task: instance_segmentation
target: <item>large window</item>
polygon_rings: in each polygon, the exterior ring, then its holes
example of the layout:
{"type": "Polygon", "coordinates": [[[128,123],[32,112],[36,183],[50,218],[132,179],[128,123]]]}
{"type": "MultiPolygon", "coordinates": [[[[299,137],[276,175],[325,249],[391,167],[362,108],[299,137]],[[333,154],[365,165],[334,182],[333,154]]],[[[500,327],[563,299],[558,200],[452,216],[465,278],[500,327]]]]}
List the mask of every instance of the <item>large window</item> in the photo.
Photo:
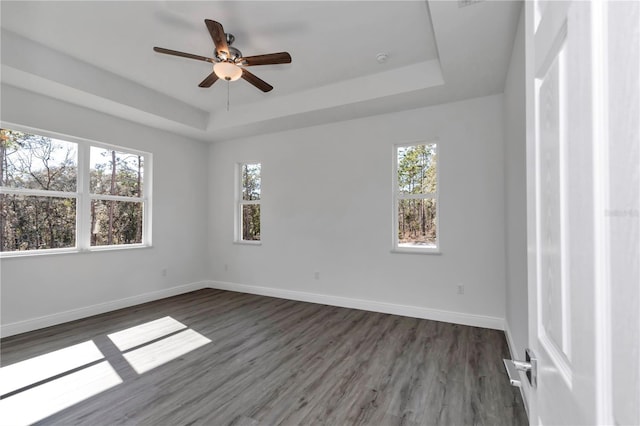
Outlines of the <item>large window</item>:
{"type": "Polygon", "coordinates": [[[0,134],[0,252],[19,254],[33,252],[86,250],[100,246],[133,246],[150,244],[148,165],[150,160],[150,154],[82,141],[71,141],[24,131],[2,128],[0,134]]]}
{"type": "Polygon", "coordinates": [[[438,235],[438,187],[437,146],[435,142],[422,144],[400,145],[395,147],[394,157],[394,181],[393,242],[395,250],[413,252],[437,252],[439,248],[438,235]]]}
{"type": "Polygon", "coordinates": [[[241,242],[256,243],[260,242],[260,211],[261,189],[261,163],[243,163],[238,165],[239,172],[236,216],[237,220],[236,227],[236,241],[241,242]]]}

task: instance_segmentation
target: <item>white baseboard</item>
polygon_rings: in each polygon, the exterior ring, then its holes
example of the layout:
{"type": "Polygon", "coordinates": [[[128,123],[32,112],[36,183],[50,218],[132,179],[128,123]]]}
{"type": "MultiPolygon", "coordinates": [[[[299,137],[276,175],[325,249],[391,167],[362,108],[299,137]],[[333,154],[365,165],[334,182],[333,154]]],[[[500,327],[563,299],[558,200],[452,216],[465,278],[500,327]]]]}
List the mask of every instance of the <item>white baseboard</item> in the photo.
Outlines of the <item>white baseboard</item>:
{"type": "MultiPolygon", "coordinates": [[[[505,324],[502,318],[442,310],[361,299],[282,289],[217,281],[201,281],[103,303],[13,323],[3,324],[0,328],[0,336],[5,337],[39,329],[107,312],[209,287],[210,288],[233,291],[335,306],[427,319],[464,325],[503,330],[505,324]]],[[[507,332],[507,339],[511,338],[507,332]]],[[[510,348],[513,343],[509,342],[510,348]]]]}
{"type": "Polygon", "coordinates": [[[146,293],[121,299],[89,306],[31,319],[2,325],[0,328],[0,336],[5,337],[51,326],[115,310],[140,304],[197,290],[208,287],[208,281],[202,281],[146,293]]]}
{"type": "Polygon", "coordinates": [[[290,290],[218,281],[210,281],[209,286],[215,289],[226,290],[287,299],[350,308],[405,316],[486,328],[504,330],[504,318],[479,315],[450,311],[440,310],[408,305],[404,305],[368,300],[290,290]]]}
{"type": "MultiPolygon", "coordinates": [[[[523,358],[515,351],[515,346],[509,326],[508,322],[505,319],[504,326],[504,330],[511,358],[512,359],[518,359],[523,358]]],[[[528,397],[529,389],[527,380],[526,375],[522,372],[520,372],[522,382],[526,385],[519,387],[527,415],[529,418],[529,412],[528,397]]]]}

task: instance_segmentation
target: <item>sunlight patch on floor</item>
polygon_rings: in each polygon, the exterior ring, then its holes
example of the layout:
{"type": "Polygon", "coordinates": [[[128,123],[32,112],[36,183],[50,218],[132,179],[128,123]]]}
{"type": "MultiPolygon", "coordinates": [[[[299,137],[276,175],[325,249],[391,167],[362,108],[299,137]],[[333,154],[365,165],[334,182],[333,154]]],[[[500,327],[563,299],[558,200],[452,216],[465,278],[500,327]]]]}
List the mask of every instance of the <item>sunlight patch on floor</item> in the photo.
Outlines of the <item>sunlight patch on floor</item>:
{"type": "MultiPolygon", "coordinates": [[[[97,345],[103,344],[100,340],[84,342],[0,368],[0,396],[7,396],[0,400],[0,424],[21,425],[37,422],[124,382],[97,345]]],[[[109,358],[122,356],[138,374],[142,374],[211,342],[212,341],[169,316],[162,318],[107,335],[121,353],[111,354],[109,358]]]]}
{"type": "Polygon", "coordinates": [[[142,347],[123,354],[124,357],[138,374],[142,374],[181,356],[206,344],[211,342],[211,340],[196,332],[188,328],[187,330],[142,347]]]}
{"type": "Polygon", "coordinates": [[[38,421],[122,383],[121,379],[109,362],[105,361],[51,381],[0,400],[0,411],[2,419],[2,424],[21,425],[27,425],[38,421]]]}
{"type": "Polygon", "coordinates": [[[108,335],[109,339],[122,351],[124,351],[173,333],[180,330],[187,328],[187,326],[169,316],[168,316],[136,326],[114,333],[108,335]]]}
{"type": "Polygon", "coordinates": [[[6,394],[66,372],[75,369],[104,358],[104,356],[92,340],[65,348],[42,355],[0,368],[0,395],[6,394]]]}

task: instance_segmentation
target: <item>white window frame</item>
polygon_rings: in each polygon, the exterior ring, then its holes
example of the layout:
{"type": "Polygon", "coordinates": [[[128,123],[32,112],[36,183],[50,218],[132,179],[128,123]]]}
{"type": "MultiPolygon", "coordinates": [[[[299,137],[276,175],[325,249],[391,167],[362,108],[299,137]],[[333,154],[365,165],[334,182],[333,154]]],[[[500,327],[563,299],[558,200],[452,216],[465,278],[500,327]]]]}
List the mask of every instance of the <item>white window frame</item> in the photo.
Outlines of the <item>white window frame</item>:
{"type": "Polygon", "coordinates": [[[260,225],[261,227],[260,240],[243,240],[243,222],[242,217],[244,205],[261,205],[262,197],[262,162],[256,161],[245,161],[236,163],[235,177],[235,198],[234,243],[238,244],[255,245],[257,246],[262,245],[262,208],[260,211],[260,225]],[[242,170],[244,165],[248,165],[251,164],[260,164],[260,200],[243,200],[243,187],[242,170]]]}
{"type": "Polygon", "coordinates": [[[421,254],[441,254],[440,227],[439,223],[440,215],[440,207],[439,196],[441,183],[440,178],[440,171],[441,165],[439,147],[440,143],[438,138],[424,141],[406,142],[393,145],[392,190],[392,246],[391,253],[398,253],[421,254]],[[436,175],[437,184],[435,192],[420,194],[404,194],[399,190],[398,173],[398,148],[422,145],[431,145],[435,143],[435,152],[437,160],[436,175]],[[436,243],[435,247],[399,247],[398,230],[399,219],[398,215],[399,205],[399,201],[405,199],[431,199],[435,199],[436,205],[436,243]]]}
{"type": "Polygon", "coordinates": [[[65,141],[77,144],[77,173],[76,192],[67,192],[0,187],[0,194],[65,198],[74,198],[76,202],[76,243],[74,247],[4,252],[0,252],[0,258],[44,255],[53,254],[92,252],[152,247],[152,207],[152,154],[131,148],[89,140],[36,128],[2,121],[0,125],[3,128],[65,141]],[[91,147],[114,150],[143,157],[144,164],[144,186],[143,197],[136,197],[118,196],[103,194],[92,194],[89,187],[90,177],[90,153],[91,147]],[[134,202],[142,202],[143,220],[142,242],[135,244],[118,244],[98,246],[91,246],[91,204],[92,200],[108,200],[134,202]]]}

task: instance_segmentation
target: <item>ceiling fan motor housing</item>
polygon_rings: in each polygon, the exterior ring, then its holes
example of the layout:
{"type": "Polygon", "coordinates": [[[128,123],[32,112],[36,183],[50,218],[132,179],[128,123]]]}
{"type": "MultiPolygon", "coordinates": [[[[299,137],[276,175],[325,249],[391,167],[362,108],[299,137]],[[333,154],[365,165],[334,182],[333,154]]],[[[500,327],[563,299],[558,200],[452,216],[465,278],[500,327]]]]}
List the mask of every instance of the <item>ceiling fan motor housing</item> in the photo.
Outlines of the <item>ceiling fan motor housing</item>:
{"type": "Polygon", "coordinates": [[[221,57],[217,52],[214,52],[214,56],[221,61],[227,61],[235,63],[238,59],[242,58],[242,54],[240,50],[230,45],[235,41],[235,36],[230,33],[225,33],[225,36],[228,47],[228,51],[229,55],[227,58],[221,57]]]}
{"type": "Polygon", "coordinates": [[[228,47],[229,51],[229,59],[234,62],[238,59],[242,58],[242,52],[237,49],[234,47],[230,46],[228,47]]]}

